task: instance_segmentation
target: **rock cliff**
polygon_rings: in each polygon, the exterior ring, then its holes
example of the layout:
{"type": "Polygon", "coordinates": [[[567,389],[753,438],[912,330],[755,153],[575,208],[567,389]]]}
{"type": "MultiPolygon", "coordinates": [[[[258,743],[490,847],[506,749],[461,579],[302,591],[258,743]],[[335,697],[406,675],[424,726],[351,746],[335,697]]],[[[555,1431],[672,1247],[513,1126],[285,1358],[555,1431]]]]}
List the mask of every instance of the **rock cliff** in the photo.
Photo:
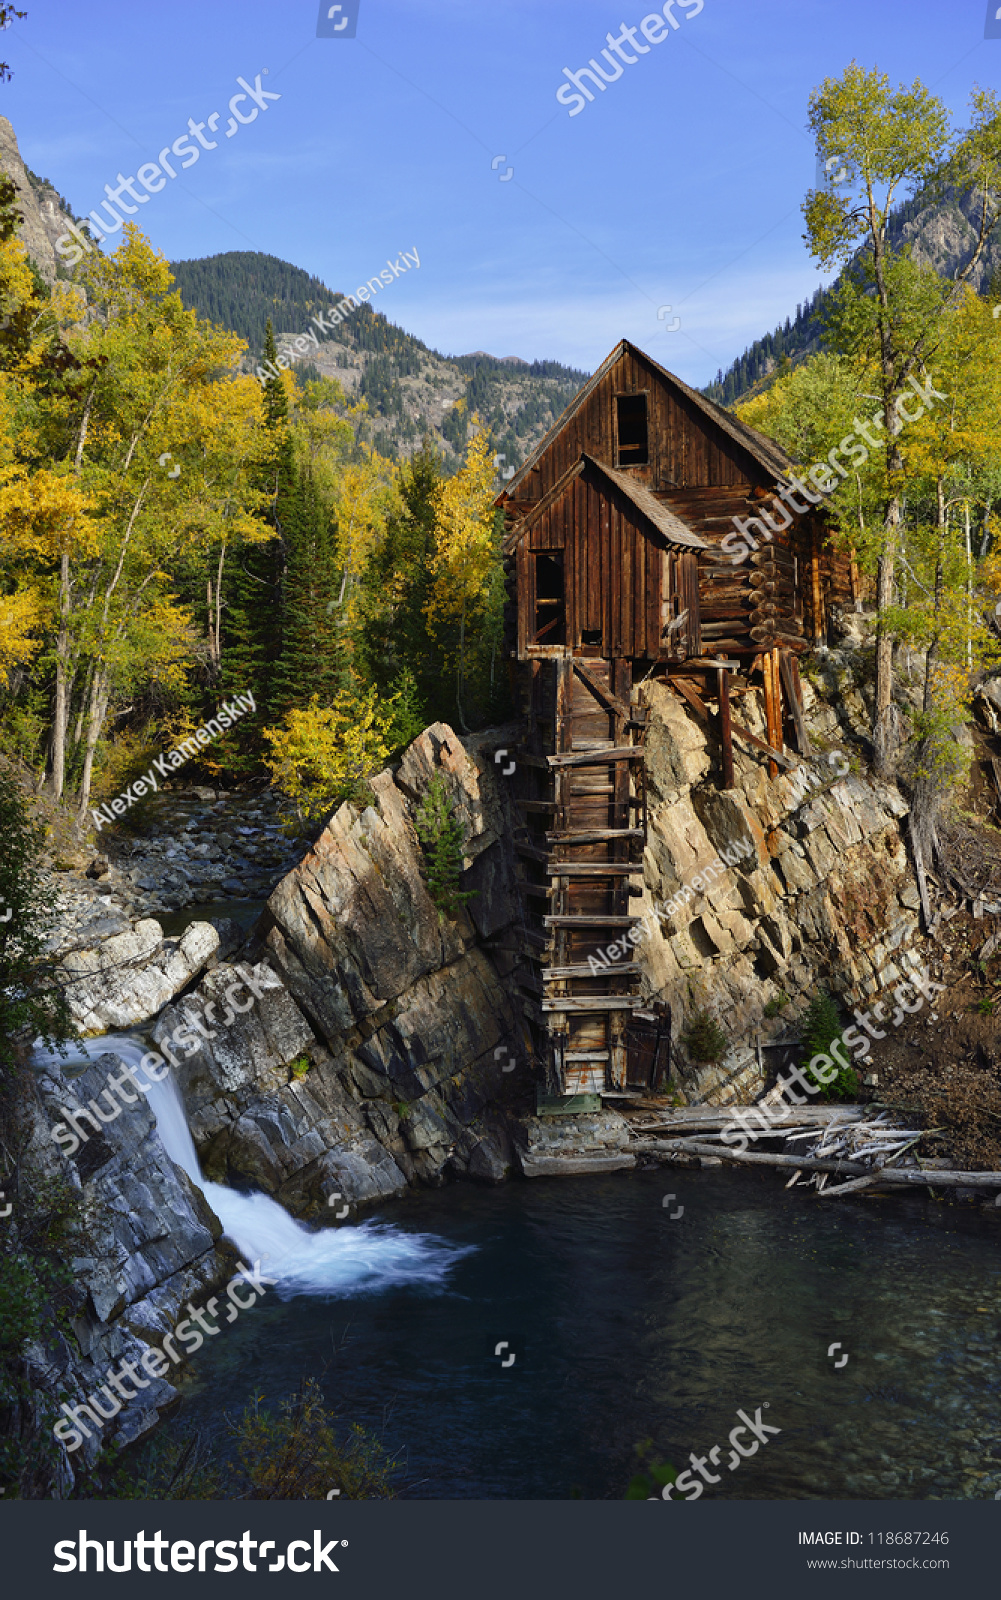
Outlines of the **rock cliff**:
{"type": "MultiPolygon", "coordinates": [[[[215,929],[198,922],[174,942],[148,919],[75,958],[80,1026],[147,1024],[150,1038],[178,1050],[177,1078],[206,1177],[268,1191],[296,1215],[326,1219],[333,1199],[357,1209],[393,1197],[410,1184],[614,1170],[634,1166],[622,1118],[610,1107],[591,1117],[536,1118],[515,974],[519,913],[513,843],[518,823],[493,749],[517,743],[514,729],[464,740],[440,723],[424,731],[397,768],[372,779],[368,804],[344,804],[272,893],[239,967],[221,959],[215,929]],[[456,920],[440,916],[427,890],[413,817],[436,772],[443,773],[467,834],[465,884],[478,892],[456,920]],[[255,1002],[234,1015],[225,1002],[234,985],[250,980],[255,1002]]],[[[772,780],[750,744],[736,740],[734,787],[720,790],[714,736],[665,685],[648,682],[640,692],[649,709],[647,756],[649,827],[641,913],[659,908],[717,854],[743,838],[750,852],[669,921],[655,922],[637,948],[646,994],[673,1006],[673,1082],[685,1099],[715,1103],[754,1099],[778,1059],[772,1053],[821,983],[856,1000],[877,993],[918,961],[917,896],[899,827],[906,808],[896,789],[852,772],[803,801],[794,775],[772,780]],[[710,1065],[690,1059],[680,1041],[687,1018],[708,1006],[732,1041],[726,1057],[710,1065]]],[[[48,1132],[66,1106],[100,1093],[112,1062],[107,1057],[70,1085],[55,1066],[40,1075],[35,1150],[44,1165],[67,1169],[95,1221],[85,1257],[76,1264],[74,1327],[29,1356],[34,1382],[62,1400],[79,1401],[122,1356],[134,1359],[177,1320],[181,1305],[230,1273],[233,1257],[202,1194],[168,1158],[145,1103],[114,1121],[68,1159],[57,1154],[48,1132]]],[[[160,1380],[104,1434],[129,1439],[151,1426],[175,1391],[160,1380]]],[[[835,714],[821,694],[806,686],[806,712],[817,743],[845,742],[835,714]]],[[[751,732],[764,733],[763,712],[749,693],[738,718],[751,732]]]]}

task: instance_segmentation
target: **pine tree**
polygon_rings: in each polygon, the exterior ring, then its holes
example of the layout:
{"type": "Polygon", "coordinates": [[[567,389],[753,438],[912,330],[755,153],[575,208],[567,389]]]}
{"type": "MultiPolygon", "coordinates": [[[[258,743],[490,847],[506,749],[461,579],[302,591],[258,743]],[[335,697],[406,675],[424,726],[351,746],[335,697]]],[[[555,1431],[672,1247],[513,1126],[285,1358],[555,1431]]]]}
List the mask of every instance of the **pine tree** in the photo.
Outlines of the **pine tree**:
{"type": "Polygon", "coordinates": [[[348,677],[338,628],[337,599],[339,585],[336,558],[336,539],[329,512],[320,494],[310,466],[299,470],[285,500],[284,544],[285,556],[283,625],[280,653],[274,669],[270,702],[272,716],[283,716],[289,709],[306,707],[315,695],[322,706],[329,706],[340,689],[348,688],[348,677]]]}

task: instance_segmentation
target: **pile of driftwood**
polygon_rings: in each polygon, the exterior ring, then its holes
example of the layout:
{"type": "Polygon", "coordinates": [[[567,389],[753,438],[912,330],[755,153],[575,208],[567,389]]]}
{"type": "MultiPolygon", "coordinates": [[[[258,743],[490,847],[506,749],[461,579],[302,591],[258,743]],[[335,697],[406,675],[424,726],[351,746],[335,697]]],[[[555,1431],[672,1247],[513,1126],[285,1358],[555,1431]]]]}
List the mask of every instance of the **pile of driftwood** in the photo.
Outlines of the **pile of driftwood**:
{"type": "Polygon", "coordinates": [[[793,1169],[787,1189],[802,1180],[825,1198],[866,1190],[881,1190],[908,1185],[1001,1190],[1001,1172],[971,1172],[944,1170],[918,1157],[914,1147],[937,1130],[919,1129],[899,1123],[889,1109],[847,1105],[787,1109],[773,1102],[767,1108],[767,1114],[755,1119],[755,1107],[691,1108],[660,1112],[646,1119],[630,1118],[631,1152],[670,1160],[688,1154],[732,1162],[793,1169]],[[721,1135],[738,1126],[759,1145],[783,1144],[782,1152],[733,1148],[733,1133],[725,1144],[721,1135]]]}

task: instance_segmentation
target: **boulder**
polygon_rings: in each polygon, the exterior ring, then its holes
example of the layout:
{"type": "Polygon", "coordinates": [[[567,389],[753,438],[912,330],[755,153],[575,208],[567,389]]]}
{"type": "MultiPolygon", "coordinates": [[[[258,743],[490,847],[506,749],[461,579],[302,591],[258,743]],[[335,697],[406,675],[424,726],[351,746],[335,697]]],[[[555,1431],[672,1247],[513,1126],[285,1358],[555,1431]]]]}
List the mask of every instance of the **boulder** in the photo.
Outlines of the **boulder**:
{"type": "Polygon", "coordinates": [[[162,928],[155,919],[140,920],[128,931],[104,940],[97,949],[74,950],[64,955],[61,961],[69,1007],[81,1033],[91,1036],[147,1022],[203,968],[217,949],[220,937],[210,922],[192,922],[179,939],[164,939],[162,928]]]}

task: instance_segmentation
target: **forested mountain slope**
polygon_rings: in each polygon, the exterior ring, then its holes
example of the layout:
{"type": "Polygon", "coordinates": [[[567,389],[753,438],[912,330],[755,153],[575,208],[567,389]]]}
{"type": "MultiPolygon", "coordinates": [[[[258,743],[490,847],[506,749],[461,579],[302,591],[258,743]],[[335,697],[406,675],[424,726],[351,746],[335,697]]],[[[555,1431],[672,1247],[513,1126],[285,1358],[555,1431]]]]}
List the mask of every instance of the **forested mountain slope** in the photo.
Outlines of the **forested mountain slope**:
{"type": "MultiPolygon", "coordinates": [[[[519,466],[589,375],[552,361],[525,362],[515,358],[496,358],[481,351],[455,358],[442,355],[391,322],[383,312],[363,304],[325,336],[321,325],[319,343],[295,364],[300,375],[337,377],[350,397],[364,399],[369,409],[359,437],[390,457],[409,455],[427,432],[440,436],[451,464],[457,465],[466,442],[468,417],[475,411],[488,424],[505,467],[519,466]]],[[[207,258],[170,264],[185,304],[247,339],[254,368],[263,349],[267,318],[271,317],[279,353],[309,329],[313,317],[326,315],[349,291],[333,292],[320,279],[276,257],[256,252],[228,252],[207,258]]]]}
{"type": "MultiPolygon", "coordinates": [[[[823,348],[823,321],[835,286],[818,288],[810,299],[797,307],[796,315],[752,343],[703,390],[708,397],[727,406],[754,393],[788,357],[794,364],[823,348]]],[[[891,243],[897,247],[910,243],[914,260],[949,278],[967,252],[972,239],[975,203],[968,199],[961,202],[948,192],[944,198],[916,196],[901,206],[891,220],[888,231],[891,243]]],[[[1001,266],[1001,245],[995,237],[971,277],[971,287],[983,294],[1001,266]]]]}

